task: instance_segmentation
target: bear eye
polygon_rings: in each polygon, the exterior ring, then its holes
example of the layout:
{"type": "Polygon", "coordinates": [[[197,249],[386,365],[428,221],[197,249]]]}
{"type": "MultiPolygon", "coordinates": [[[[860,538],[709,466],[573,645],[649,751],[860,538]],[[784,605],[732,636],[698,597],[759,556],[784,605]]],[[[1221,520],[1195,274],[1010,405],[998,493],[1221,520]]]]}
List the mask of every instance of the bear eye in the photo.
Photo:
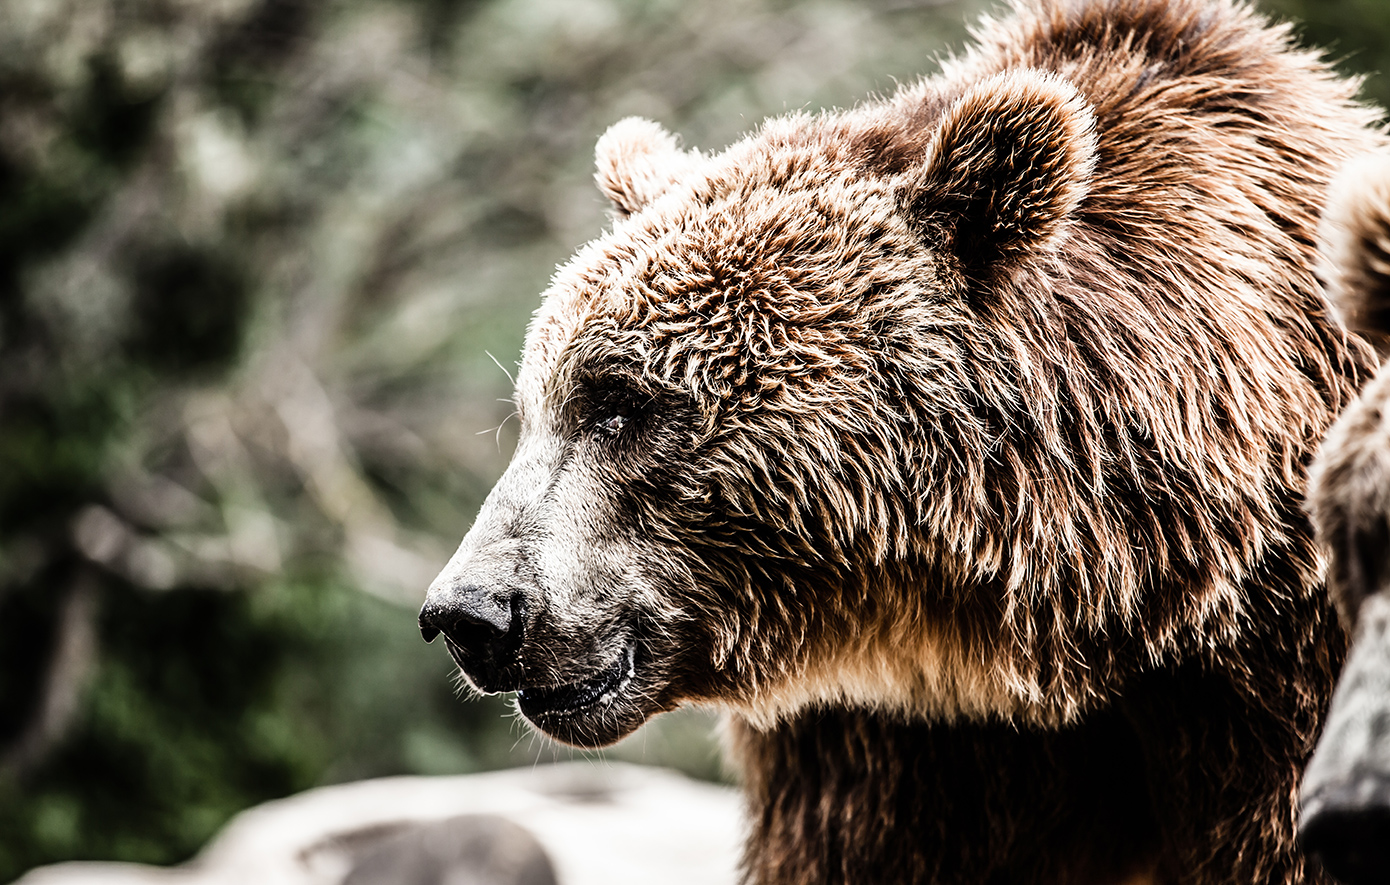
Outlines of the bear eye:
{"type": "Polygon", "coordinates": [[[595,438],[622,444],[643,436],[652,425],[657,401],[654,394],[622,379],[609,379],[588,382],[580,390],[576,400],[579,412],[579,429],[595,438]]]}
{"type": "Polygon", "coordinates": [[[615,412],[600,420],[597,424],[597,430],[602,433],[609,436],[615,436],[619,434],[629,422],[629,416],[623,412],[615,412]]]}

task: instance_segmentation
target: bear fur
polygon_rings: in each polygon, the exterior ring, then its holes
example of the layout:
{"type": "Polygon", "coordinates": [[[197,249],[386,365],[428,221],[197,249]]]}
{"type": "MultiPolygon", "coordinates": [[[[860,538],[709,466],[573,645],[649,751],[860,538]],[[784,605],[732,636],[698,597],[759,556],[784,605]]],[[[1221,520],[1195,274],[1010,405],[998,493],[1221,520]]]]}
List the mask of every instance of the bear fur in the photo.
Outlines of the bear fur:
{"type": "Polygon", "coordinates": [[[624,120],[599,141],[597,184],[615,205],[613,227],[558,270],[528,332],[515,397],[523,426],[515,458],[428,595],[419,623],[427,640],[442,633],[456,662],[479,691],[516,691],[519,711],[547,735],[585,747],[616,741],[659,712],[689,702],[721,706],[751,809],[745,872],[750,882],[1291,883],[1320,881],[1293,844],[1297,779],[1318,731],[1345,646],[1302,504],[1309,455],[1372,367],[1373,351],[1331,320],[1314,278],[1314,227],[1333,168],[1385,141],[1349,84],[1250,10],[1227,0],[1018,0],[939,74],[847,111],[777,117],[720,154],[685,151],[655,123],[624,120]]]}
{"type": "MultiPolygon", "coordinates": [[[[1390,370],[1384,366],[1331,428],[1310,470],[1309,506],[1318,539],[1330,553],[1329,589],[1354,642],[1316,750],[1307,769],[1301,793],[1300,841],[1340,880],[1355,885],[1390,882],[1390,734],[1384,725],[1390,721],[1390,417],[1390,370]]],[[[1346,326],[1383,346],[1390,341],[1390,155],[1374,154],[1354,161],[1339,175],[1331,190],[1320,230],[1321,271],[1331,303],[1346,326]]]]}

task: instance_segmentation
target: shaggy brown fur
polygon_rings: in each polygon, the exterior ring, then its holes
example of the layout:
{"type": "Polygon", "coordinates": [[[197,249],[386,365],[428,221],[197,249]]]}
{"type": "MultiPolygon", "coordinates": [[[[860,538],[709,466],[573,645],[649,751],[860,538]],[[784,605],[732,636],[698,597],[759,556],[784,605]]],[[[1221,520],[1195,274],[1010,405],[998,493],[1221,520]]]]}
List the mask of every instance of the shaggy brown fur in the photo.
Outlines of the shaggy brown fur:
{"type": "Polygon", "coordinates": [[[517,690],[520,710],[549,735],[586,746],[616,740],[659,711],[689,700],[726,707],[754,818],[746,865],[755,882],[1312,882],[1293,846],[1293,796],[1344,649],[1300,502],[1310,450],[1360,384],[1372,353],[1331,323],[1312,275],[1314,221],[1335,165],[1382,142],[1349,85],[1248,10],[1223,0],[1018,1],[1010,16],[981,27],[976,46],[933,77],[848,112],[780,117],[718,155],[683,152],[654,124],[627,120],[600,142],[598,184],[615,201],[615,225],[558,272],[529,333],[516,392],[523,428],[516,458],[430,595],[420,619],[427,638],[442,632],[462,669],[481,690],[517,690]]]}
{"type": "MultiPolygon", "coordinates": [[[[1319,539],[1331,552],[1329,586],[1345,623],[1357,638],[1303,784],[1300,838],[1345,882],[1361,885],[1390,881],[1390,707],[1390,416],[1390,370],[1384,368],[1331,428],[1310,471],[1309,504],[1319,539]]],[[[1331,191],[1321,230],[1322,274],[1334,306],[1350,327],[1383,343],[1390,342],[1390,156],[1376,154],[1357,160],[1340,174],[1331,191]]]]}

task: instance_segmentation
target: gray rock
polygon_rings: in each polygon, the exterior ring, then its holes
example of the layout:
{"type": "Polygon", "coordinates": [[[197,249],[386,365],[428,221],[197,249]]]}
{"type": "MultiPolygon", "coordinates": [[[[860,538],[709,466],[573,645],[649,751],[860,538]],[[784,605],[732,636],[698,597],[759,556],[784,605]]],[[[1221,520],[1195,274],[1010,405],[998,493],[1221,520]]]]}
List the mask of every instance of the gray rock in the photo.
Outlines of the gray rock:
{"type": "Polygon", "coordinates": [[[354,857],[352,868],[343,880],[343,885],[558,885],[554,868],[543,846],[527,829],[498,815],[463,815],[435,823],[412,824],[361,839],[360,833],[349,848],[354,857]]]}
{"type": "Polygon", "coordinates": [[[192,861],[175,869],[112,863],[66,863],[32,870],[15,885],[438,885],[651,885],[715,885],[734,882],[743,826],[739,800],[734,790],[691,780],[674,772],[629,765],[579,762],[466,776],[385,778],[321,788],[252,808],[239,815],[192,861]]]}

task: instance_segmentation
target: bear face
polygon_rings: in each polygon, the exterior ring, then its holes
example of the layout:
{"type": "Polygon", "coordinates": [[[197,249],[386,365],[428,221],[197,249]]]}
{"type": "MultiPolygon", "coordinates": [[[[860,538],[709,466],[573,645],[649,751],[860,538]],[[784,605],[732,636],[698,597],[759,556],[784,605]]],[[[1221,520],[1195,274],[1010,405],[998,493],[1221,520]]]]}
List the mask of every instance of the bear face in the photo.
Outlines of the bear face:
{"type": "MultiPolygon", "coordinates": [[[[1330,429],[1310,470],[1308,505],[1319,539],[1330,554],[1328,585],[1345,627],[1355,638],[1315,752],[1307,767],[1301,790],[1300,841],[1338,880],[1357,885],[1390,879],[1390,744],[1383,724],[1390,719],[1390,564],[1387,559],[1390,525],[1390,372],[1384,366],[1330,429]]],[[[1348,165],[1332,185],[1320,228],[1321,271],[1332,306],[1348,327],[1385,347],[1390,326],[1390,157],[1373,153],[1348,165]]]]}
{"type": "MultiPolygon", "coordinates": [[[[974,540],[917,537],[934,495],[926,474],[899,463],[904,457],[925,465],[943,455],[909,429],[934,427],[943,452],[981,441],[959,419],[971,414],[966,352],[1000,345],[971,341],[963,299],[971,278],[988,280],[1049,251],[1086,189],[1095,149],[1091,111],[1074,89],[1051,75],[1025,71],[1005,74],[970,90],[941,115],[919,168],[886,175],[850,121],[797,117],[775,122],[719,157],[685,155],[653,124],[631,120],[615,126],[599,145],[601,188],[615,200],[615,227],[559,272],[529,333],[515,396],[523,428],[515,459],[433,591],[432,600],[475,594],[478,611],[466,637],[440,624],[463,671],[483,691],[518,689],[521,712],[555,737],[582,744],[611,741],[683,699],[717,699],[775,713],[834,696],[908,704],[924,665],[942,674],[959,667],[945,651],[953,639],[919,635],[922,657],[903,673],[881,672],[887,661],[854,659],[892,634],[900,615],[874,616],[858,570],[922,555],[922,545],[974,549],[974,540]]],[[[1003,666],[967,691],[1012,708],[1022,679],[1003,666]]],[[[981,676],[940,677],[936,692],[958,693],[981,676]]],[[[934,702],[953,709],[969,701],[955,697],[934,702]]]]}

